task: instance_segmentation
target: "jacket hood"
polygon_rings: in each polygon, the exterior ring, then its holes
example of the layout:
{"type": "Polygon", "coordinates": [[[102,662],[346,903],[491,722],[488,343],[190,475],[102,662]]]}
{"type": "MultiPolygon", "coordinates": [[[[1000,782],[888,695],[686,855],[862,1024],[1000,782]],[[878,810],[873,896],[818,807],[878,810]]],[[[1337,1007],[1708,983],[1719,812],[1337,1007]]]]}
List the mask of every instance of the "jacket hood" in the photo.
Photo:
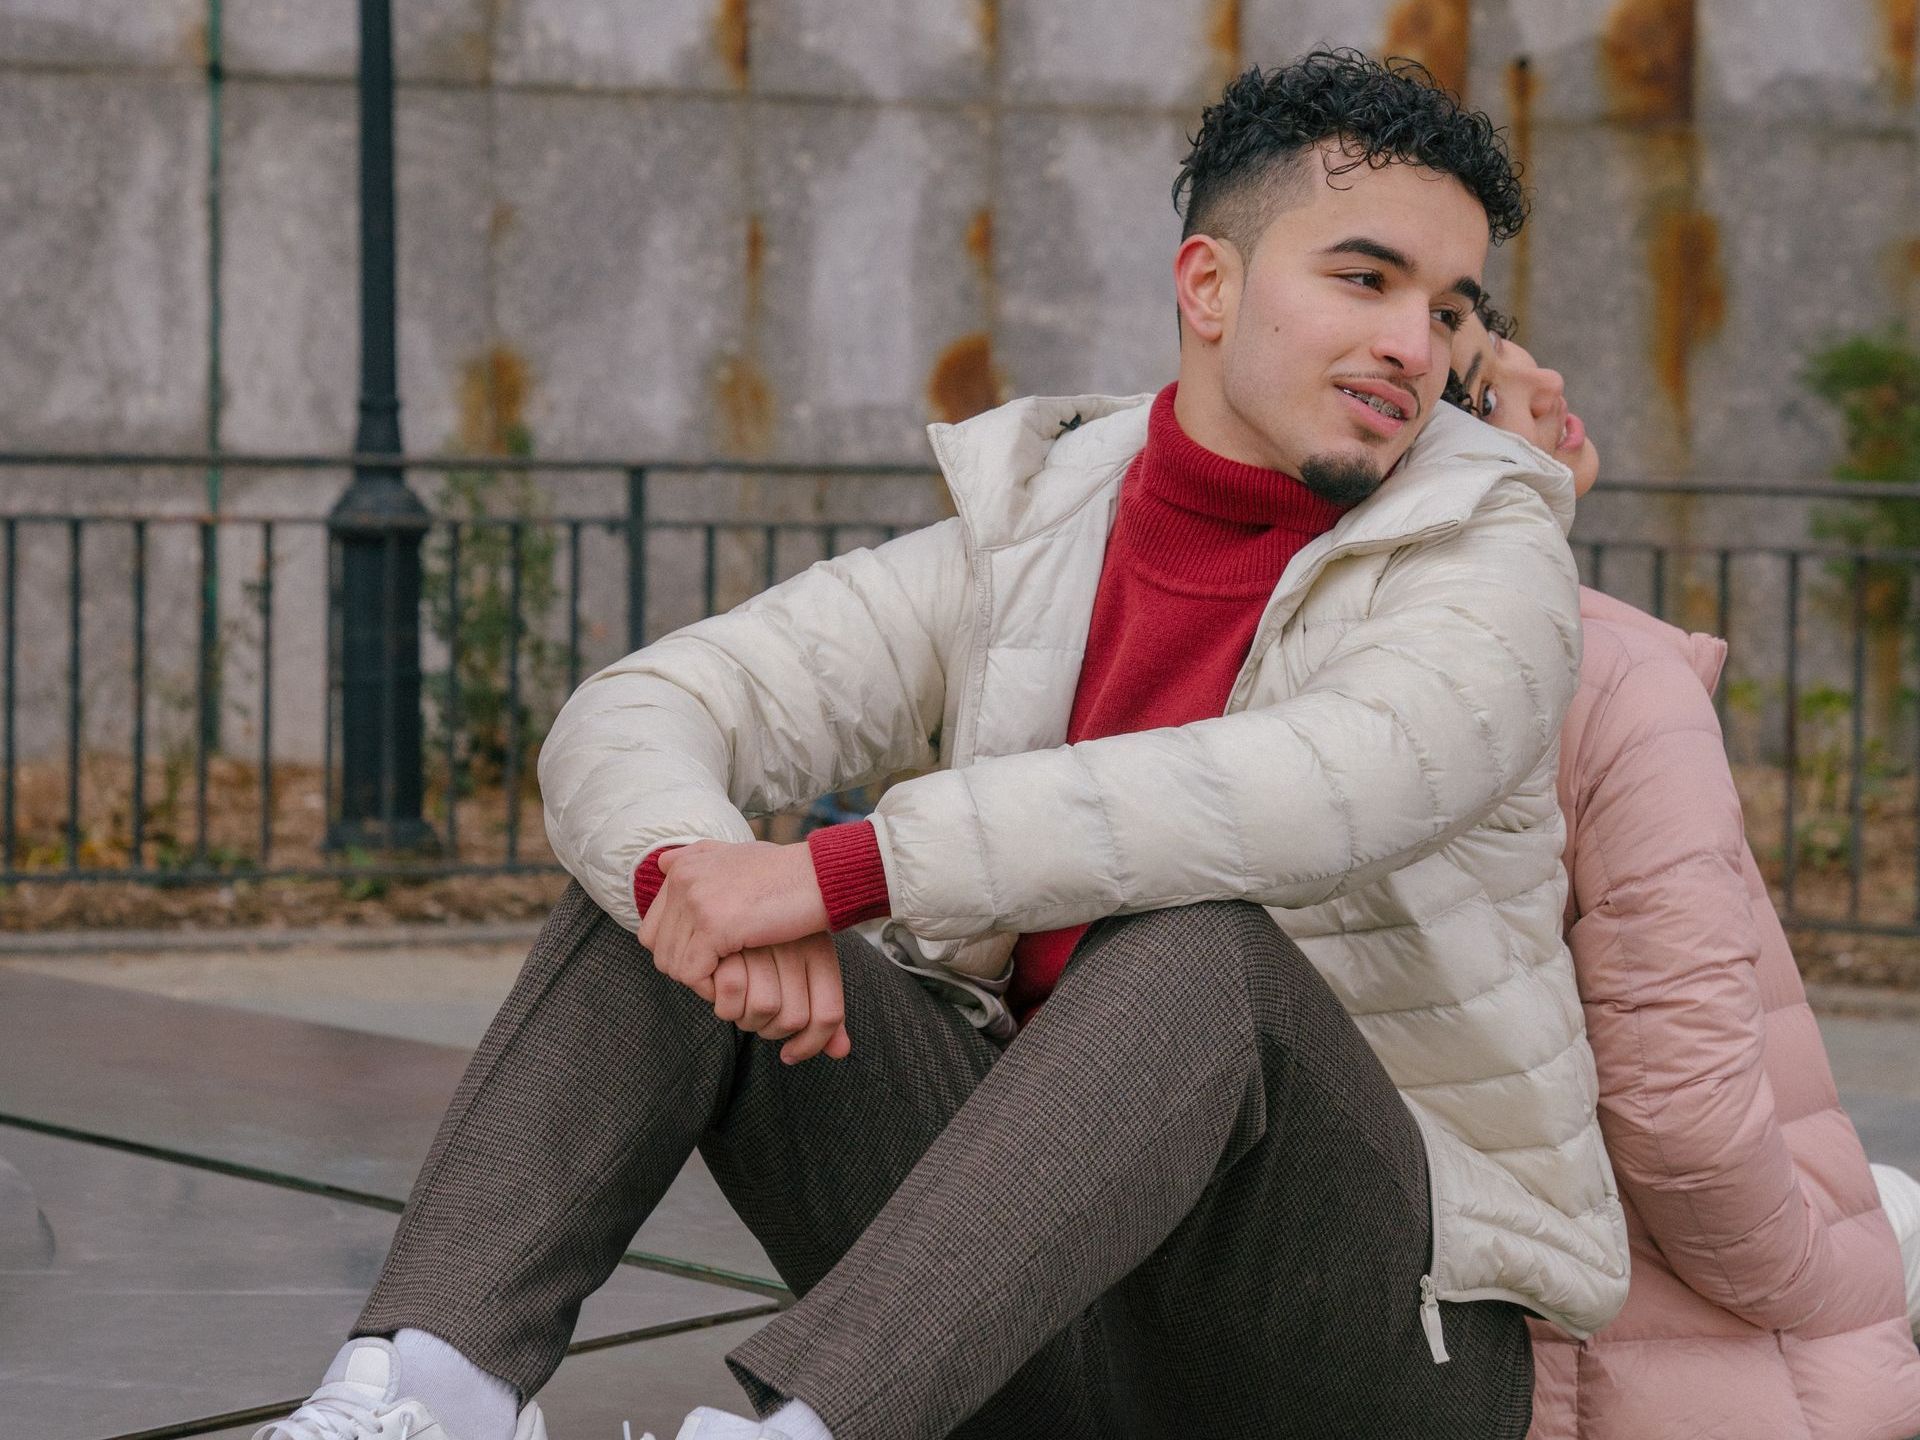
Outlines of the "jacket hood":
{"type": "Polygon", "coordinates": [[[1727,643],[1723,639],[1700,633],[1690,633],[1609,596],[1583,586],[1580,593],[1582,623],[1598,622],[1669,645],[1684,658],[1709,694],[1713,693],[1721,676],[1728,650],[1727,643]]]}
{"type": "MultiPolygon", "coordinates": [[[[1145,444],[1153,394],[1128,396],[1026,397],[956,424],[930,425],[928,434],[958,508],[979,544],[990,546],[1026,538],[1058,522],[1115,481],[1145,444]]],[[[1520,480],[1542,496],[1565,534],[1574,519],[1572,471],[1528,442],[1443,403],[1379,490],[1346,513],[1329,538],[1338,544],[1383,540],[1464,521],[1500,480],[1520,480]]]]}

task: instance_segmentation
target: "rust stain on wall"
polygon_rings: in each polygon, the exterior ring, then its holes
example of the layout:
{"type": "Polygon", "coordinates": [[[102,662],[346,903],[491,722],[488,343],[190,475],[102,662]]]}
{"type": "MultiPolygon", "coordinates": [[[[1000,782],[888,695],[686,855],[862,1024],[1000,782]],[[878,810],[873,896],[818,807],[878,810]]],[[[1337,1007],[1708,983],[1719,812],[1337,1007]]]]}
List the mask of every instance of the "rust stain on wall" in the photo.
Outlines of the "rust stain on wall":
{"type": "Polygon", "coordinates": [[[502,200],[494,204],[489,214],[488,231],[490,243],[499,243],[511,229],[517,218],[517,208],[510,202],[502,200]]]}
{"type": "MultiPolygon", "coordinates": [[[[1534,135],[1534,116],[1539,80],[1528,56],[1522,55],[1512,59],[1506,74],[1506,85],[1511,115],[1510,140],[1511,152],[1523,182],[1531,185],[1534,135]]],[[[1523,335],[1526,330],[1531,293],[1531,227],[1524,226],[1509,243],[1512,259],[1511,280],[1512,292],[1505,300],[1512,316],[1523,335]]]]}
{"type": "Polygon", "coordinates": [[[498,343],[460,367],[457,442],[462,453],[478,455],[511,455],[525,452],[528,432],[526,414],[533,387],[532,372],[525,359],[510,346],[498,343]]]}
{"type": "Polygon", "coordinates": [[[1600,45],[1602,68],[1617,119],[1689,121],[1693,113],[1694,97],[1695,15],[1694,0],[1620,0],[1611,14],[1600,45]]]}
{"type": "Polygon", "coordinates": [[[1206,38],[1216,82],[1222,87],[1241,71],[1242,65],[1242,0],[1210,0],[1206,38]]]}
{"type": "Polygon", "coordinates": [[[983,280],[990,280],[992,276],[993,242],[993,213],[988,207],[976,211],[969,224],[965,240],[966,249],[980,271],[983,280]]]}
{"type": "Polygon", "coordinates": [[[714,44],[721,60],[736,87],[745,88],[749,77],[750,45],[749,0],[719,0],[713,24],[714,44]]]}
{"type": "Polygon", "coordinates": [[[210,38],[208,24],[204,17],[190,21],[180,36],[180,50],[183,61],[195,68],[205,68],[209,62],[210,38]]]}
{"type": "Polygon", "coordinates": [[[748,325],[757,325],[761,308],[766,257],[766,239],[762,218],[757,213],[747,216],[744,251],[745,297],[748,325]]]}
{"type": "Polygon", "coordinates": [[[1917,58],[1920,58],[1920,0],[1878,0],[1882,23],[1885,65],[1896,96],[1904,103],[1910,103],[1915,96],[1917,58]]]}
{"type": "Polygon", "coordinates": [[[1903,240],[1894,242],[1885,256],[1884,269],[1896,300],[1896,310],[1904,315],[1913,309],[1916,299],[1920,297],[1920,236],[1910,236],[1903,240]]]}
{"type": "Polygon", "coordinates": [[[464,70],[479,77],[486,77],[492,74],[492,47],[491,25],[462,32],[453,43],[453,49],[461,62],[464,70]]]}
{"type": "Polygon", "coordinates": [[[976,27],[985,55],[990,59],[996,57],[999,41],[999,0],[975,0],[974,14],[976,27]]]}
{"type": "Polygon", "coordinates": [[[954,424],[999,405],[1003,399],[1001,381],[993,363],[990,337],[981,331],[962,336],[944,349],[929,375],[926,392],[930,411],[939,420],[954,424]]]}
{"type": "Polygon", "coordinates": [[[1383,53],[1392,56],[1405,56],[1423,63],[1441,86],[1457,94],[1464,94],[1468,75],[1470,21],[1469,0],[1403,0],[1388,16],[1383,53]]]}
{"type": "Polygon", "coordinates": [[[752,212],[746,217],[743,246],[743,344],[741,350],[722,355],[715,363],[709,380],[719,446],[727,453],[750,455],[764,452],[772,439],[776,398],[759,360],[764,279],[768,245],[762,216],[752,212]]]}
{"type": "Polygon", "coordinates": [[[1726,291],[1717,223],[1712,216],[1692,210],[1674,210],[1657,217],[1648,264],[1653,285],[1652,348],[1656,375],[1681,419],[1681,430],[1684,435],[1689,406],[1689,371],[1692,354],[1721,328],[1726,314],[1726,291]]]}
{"type": "Polygon", "coordinates": [[[756,359],[750,355],[726,355],[714,365],[711,384],[720,447],[725,453],[752,455],[765,450],[772,436],[774,405],[773,392],[756,359]]]}

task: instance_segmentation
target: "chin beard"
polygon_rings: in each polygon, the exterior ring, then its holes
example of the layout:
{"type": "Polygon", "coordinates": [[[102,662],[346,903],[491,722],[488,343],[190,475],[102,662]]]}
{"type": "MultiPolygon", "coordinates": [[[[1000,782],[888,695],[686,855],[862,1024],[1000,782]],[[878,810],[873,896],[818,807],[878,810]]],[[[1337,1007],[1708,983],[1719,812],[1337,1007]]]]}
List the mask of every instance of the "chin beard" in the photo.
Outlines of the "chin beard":
{"type": "Polygon", "coordinates": [[[1314,493],[1338,505],[1351,506],[1370,496],[1382,483],[1383,475],[1376,465],[1362,457],[1334,454],[1309,457],[1302,465],[1298,477],[1301,483],[1314,493]]]}

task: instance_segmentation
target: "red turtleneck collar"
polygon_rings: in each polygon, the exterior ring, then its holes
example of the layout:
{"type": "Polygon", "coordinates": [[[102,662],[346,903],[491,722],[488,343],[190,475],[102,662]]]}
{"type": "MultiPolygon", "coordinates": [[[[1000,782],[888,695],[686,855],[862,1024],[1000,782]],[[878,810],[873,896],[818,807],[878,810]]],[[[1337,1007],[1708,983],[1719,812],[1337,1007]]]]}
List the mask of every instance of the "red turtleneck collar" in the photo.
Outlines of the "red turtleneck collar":
{"type": "Polygon", "coordinates": [[[1309,539],[1329,529],[1344,511],[1285,473],[1231,460],[1201,446],[1183,431],[1175,414],[1176,383],[1161,390],[1151,406],[1147,443],[1125,480],[1108,563],[1122,555],[1141,580],[1183,594],[1229,597],[1270,591],[1291,556],[1309,539]]]}

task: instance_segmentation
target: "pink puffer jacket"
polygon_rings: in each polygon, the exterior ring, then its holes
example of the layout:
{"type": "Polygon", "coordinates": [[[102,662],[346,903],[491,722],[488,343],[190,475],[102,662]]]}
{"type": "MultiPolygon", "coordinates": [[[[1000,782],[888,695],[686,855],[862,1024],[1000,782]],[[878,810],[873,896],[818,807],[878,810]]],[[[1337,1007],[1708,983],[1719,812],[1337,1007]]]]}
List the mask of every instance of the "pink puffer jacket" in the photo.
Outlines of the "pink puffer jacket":
{"type": "Polygon", "coordinates": [[[1585,651],[1579,692],[1564,726],[1559,781],[1571,880],[1568,935],[1599,1073],[1601,1122],[1626,1209],[1632,1252],[1631,1294],[1619,1318],[1584,1344],[1535,1321],[1535,1438],[1561,1440],[1902,1440],[1920,1434],[1920,1358],[1907,1327],[1900,1255],[1853,1127],[1844,1113],[1795,964],[1750,851],[1710,695],[1725,655],[1724,643],[1678,630],[1606,596],[1582,592],[1585,651]]]}

